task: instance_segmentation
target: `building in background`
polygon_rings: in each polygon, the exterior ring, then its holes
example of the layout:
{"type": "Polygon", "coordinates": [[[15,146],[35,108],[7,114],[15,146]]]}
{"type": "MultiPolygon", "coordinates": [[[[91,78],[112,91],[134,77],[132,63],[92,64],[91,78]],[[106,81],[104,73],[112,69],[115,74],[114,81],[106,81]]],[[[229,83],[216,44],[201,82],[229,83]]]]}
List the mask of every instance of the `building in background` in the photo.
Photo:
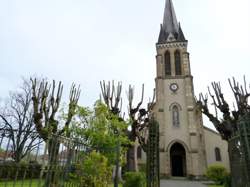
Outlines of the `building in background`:
{"type": "MultiPolygon", "coordinates": [[[[187,50],[188,42],[185,37],[180,24],[177,20],[173,4],[171,0],[166,0],[163,24],[162,24],[156,48],[157,53],[156,58],[156,76],[155,80],[156,86],[156,102],[154,108],[154,115],[160,126],[160,172],[162,176],[187,177],[200,177],[204,175],[208,166],[214,164],[219,164],[224,165],[229,171],[229,161],[227,149],[227,142],[222,140],[218,133],[208,128],[203,126],[202,114],[197,105],[195,100],[193,82],[193,77],[191,73],[189,54],[187,50]]],[[[141,161],[145,160],[145,156],[140,154],[141,161]]]]}

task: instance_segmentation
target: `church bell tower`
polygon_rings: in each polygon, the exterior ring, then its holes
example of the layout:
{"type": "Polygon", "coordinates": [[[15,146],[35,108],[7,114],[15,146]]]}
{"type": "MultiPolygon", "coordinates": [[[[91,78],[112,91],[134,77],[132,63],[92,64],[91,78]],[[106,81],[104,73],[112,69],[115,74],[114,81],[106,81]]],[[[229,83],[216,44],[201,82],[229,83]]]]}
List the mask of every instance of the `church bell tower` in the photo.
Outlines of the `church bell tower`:
{"type": "Polygon", "coordinates": [[[189,54],[187,50],[188,42],[184,35],[180,24],[177,20],[172,0],[166,0],[163,23],[161,25],[159,37],[156,46],[157,55],[156,56],[156,76],[155,80],[156,86],[156,103],[154,109],[155,116],[160,125],[160,173],[165,176],[186,177],[191,176],[198,177],[204,174],[206,166],[206,159],[203,127],[202,120],[202,116],[196,104],[194,94],[193,81],[190,66],[189,54]]]}

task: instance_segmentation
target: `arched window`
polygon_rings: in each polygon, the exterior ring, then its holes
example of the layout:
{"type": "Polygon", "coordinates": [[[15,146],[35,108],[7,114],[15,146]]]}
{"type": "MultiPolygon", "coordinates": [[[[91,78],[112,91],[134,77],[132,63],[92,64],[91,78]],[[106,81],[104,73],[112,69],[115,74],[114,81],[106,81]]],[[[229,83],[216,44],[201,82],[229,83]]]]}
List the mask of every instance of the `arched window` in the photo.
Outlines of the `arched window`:
{"type": "Polygon", "coordinates": [[[174,54],[175,58],[175,74],[177,75],[181,75],[182,73],[181,62],[180,53],[178,50],[174,52],[176,53],[174,54]]]}
{"type": "Polygon", "coordinates": [[[216,161],[221,161],[222,160],[221,157],[221,153],[219,148],[217,146],[215,149],[215,157],[216,161]]]}
{"type": "Polygon", "coordinates": [[[171,63],[170,52],[168,51],[166,51],[165,56],[164,60],[165,58],[165,75],[171,75],[171,63]]]}
{"type": "Polygon", "coordinates": [[[177,106],[175,106],[177,105],[173,106],[172,110],[172,114],[173,126],[179,126],[180,125],[179,114],[179,110],[177,106]]]}

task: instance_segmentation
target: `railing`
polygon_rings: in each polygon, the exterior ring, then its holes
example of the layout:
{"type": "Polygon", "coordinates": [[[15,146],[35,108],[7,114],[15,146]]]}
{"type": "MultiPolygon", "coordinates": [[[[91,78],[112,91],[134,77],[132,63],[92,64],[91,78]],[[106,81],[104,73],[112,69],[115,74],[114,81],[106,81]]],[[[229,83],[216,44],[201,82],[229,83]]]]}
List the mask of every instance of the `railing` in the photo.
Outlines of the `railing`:
{"type": "Polygon", "coordinates": [[[71,180],[71,176],[75,171],[75,165],[80,158],[80,154],[88,152],[83,142],[75,138],[69,138],[53,135],[45,141],[40,138],[37,133],[32,132],[34,136],[38,136],[28,151],[26,148],[30,145],[31,141],[27,140],[23,145],[17,142],[17,139],[13,140],[11,133],[14,133],[0,128],[0,187],[73,187],[79,186],[79,184],[71,180]],[[20,149],[16,149],[18,144],[20,149]],[[17,154],[19,159],[17,159],[17,154]]]}
{"type": "Polygon", "coordinates": [[[250,185],[250,117],[247,113],[247,115],[241,117],[238,124],[238,130],[229,140],[229,152],[231,156],[230,157],[231,171],[232,187],[249,187],[250,185]]]}

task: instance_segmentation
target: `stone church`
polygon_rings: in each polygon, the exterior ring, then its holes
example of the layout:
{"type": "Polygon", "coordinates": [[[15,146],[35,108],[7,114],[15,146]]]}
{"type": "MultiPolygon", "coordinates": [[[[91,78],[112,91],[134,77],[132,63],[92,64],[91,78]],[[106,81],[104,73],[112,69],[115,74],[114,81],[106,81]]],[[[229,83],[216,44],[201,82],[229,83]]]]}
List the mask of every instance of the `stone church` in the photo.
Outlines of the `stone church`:
{"type": "MultiPolygon", "coordinates": [[[[160,170],[161,176],[170,177],[193,177],[197,178],[203,176],[208,166],[214,164],[219,164],[224,165],[229,171],[229,161],[227,149],[227,142],[222,140],[219,134],[215,131],[206,127],[203,125],[202,114],[195,101],[193,82],[193,77],[191,73],[191,64],[188,51],[188,41],[185,37],[180,24],[177,20],[172,0],[166,0],[163,24],[162,22],[158,41],[156,44],[156,76],[155,80],[156,88],[156,102],[154,108],[154,115],[160,126],[160,170]]],[[[140,155],[139,163],[145,162],[145,154],[140,155]]]]}

